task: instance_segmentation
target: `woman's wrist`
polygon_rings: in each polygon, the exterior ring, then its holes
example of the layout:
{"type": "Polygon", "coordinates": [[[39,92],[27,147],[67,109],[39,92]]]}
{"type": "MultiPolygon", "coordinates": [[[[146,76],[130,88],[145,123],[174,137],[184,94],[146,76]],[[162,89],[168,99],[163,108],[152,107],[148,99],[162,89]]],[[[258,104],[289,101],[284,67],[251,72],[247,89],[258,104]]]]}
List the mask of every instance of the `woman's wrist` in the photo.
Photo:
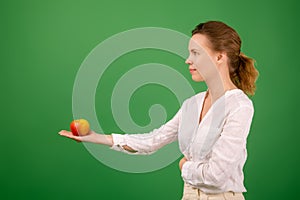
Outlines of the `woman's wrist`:
{"type": "Polygon", "coordinates": [[[93,136],[93,138],[91,138],[92,140],[91,142],[95,143],[100,144],[106,145],[111,147],[113,144],[113,140],[111,135],[102,134],[94,133],[93,136]]]}
{"type": "Polygon", "coordinates": [[[89,131],[91,132],[88,135],[84,136],[80,136],[78,137],[80,141],[85,142],[93,143],[98,144],[106,145],[111,146],[113,145],[113,140],[111,135],[101,134],[97,133],[93,131],[89,131]]]}

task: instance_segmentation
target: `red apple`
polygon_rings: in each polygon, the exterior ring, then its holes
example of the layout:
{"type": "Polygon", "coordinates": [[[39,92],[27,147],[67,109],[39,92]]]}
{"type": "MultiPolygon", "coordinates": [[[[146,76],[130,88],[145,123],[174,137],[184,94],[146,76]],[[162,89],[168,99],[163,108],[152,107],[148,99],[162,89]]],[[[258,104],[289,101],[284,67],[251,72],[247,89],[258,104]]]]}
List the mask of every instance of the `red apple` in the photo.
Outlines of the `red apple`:
{"type": "Polygon", "coordinates": [[[79,119],[77,120],[73,120],[70,125],[70,129],[73,134],[73,135],[78,136],[83,136],[88,134],[90,130],[90,126],[87,120],[83,119],[79,119]]]}

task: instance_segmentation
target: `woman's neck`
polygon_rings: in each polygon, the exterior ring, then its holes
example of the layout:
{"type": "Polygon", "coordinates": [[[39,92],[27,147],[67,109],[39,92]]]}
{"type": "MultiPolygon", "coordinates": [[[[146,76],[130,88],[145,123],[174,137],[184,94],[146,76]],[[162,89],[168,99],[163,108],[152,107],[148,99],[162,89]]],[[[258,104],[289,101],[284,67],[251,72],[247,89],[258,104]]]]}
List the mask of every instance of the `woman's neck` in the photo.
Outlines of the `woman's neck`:
{"type": "Polygon", "coordinates": [[[208,95],[210,95],[211,102],[213,103],[219,98],[224,95],[226,91],[238,88],[233,84],[233,83],[229,77],[221,76],[217,76],[212,79],[208,80],[205,81],[208,88],[208,95]]]}

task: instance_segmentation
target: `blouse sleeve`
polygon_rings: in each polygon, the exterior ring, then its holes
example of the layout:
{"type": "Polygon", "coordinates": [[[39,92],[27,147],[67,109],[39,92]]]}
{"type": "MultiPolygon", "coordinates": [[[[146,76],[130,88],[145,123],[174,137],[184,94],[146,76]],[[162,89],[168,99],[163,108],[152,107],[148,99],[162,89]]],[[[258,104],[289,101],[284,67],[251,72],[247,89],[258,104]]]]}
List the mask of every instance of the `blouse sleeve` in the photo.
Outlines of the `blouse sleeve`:
{"type": "Polygon", "coordinates": [[[249,132],[254,111],[252,106],[243,106],[234,111],[230,114],[226,120],[222,130],[220,138],[217,141],[212,149],[211,155],[210,159],[205,162],[197,161],[198,162],[189,161],[185,162],[182,168],[182,176],[183,180],[187,182],[195,185],[202,184],[214,186],[222,186],[225,181],[234,173],[238,170],[239,164],[244,163],[246,155],[246,140],[249,132]]]}
{"type": "Polygon", "coordinates": [[[177,140],[178,130],[179,125],[181,117],[181,108],[173,118],[159,128],[152,131],[148,133],[136,134],[112,134],[113,142],[111,149],[129,154],[142,155],[152,154],[160,148],[167,144],[168,144],[177,140]],[[125,144],[126,145],[135,151],[129,151],[124,148],[125,144]]]}

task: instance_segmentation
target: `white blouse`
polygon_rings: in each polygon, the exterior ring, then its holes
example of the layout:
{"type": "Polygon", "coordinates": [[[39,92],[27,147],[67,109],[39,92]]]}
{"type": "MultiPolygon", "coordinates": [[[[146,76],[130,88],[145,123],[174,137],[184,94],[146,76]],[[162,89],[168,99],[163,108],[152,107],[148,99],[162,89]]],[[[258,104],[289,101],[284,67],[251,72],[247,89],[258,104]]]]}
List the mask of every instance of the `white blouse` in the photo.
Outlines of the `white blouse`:
{"type": "Polygon", "coordinates": [[[203,104],[206,92],[199,93],[185,100],[181,107],[175,116],[165,124],[149,133],[139,134],[112,134],[114,143],[111,149],[124,152],[130,154],[150,154],[167,144],[172,142],[178,140],[180,149],[182,153],[187,159],[182,168],[182,177],[185,182],[207,193],[217,193],[230,191],[237,192],[245,192],[246,190],[243,183],[244,179],[243,168],[247,157],[246,142],[250,128],[254,111],[252,102],[242,90],[238,89],[234,89],[225,92],[225,94],[216,100],[203,118],[199,124],[199,119],[203,104]],[[129,152],[121,146],[127,145],[138,152],[129,152]]]}

